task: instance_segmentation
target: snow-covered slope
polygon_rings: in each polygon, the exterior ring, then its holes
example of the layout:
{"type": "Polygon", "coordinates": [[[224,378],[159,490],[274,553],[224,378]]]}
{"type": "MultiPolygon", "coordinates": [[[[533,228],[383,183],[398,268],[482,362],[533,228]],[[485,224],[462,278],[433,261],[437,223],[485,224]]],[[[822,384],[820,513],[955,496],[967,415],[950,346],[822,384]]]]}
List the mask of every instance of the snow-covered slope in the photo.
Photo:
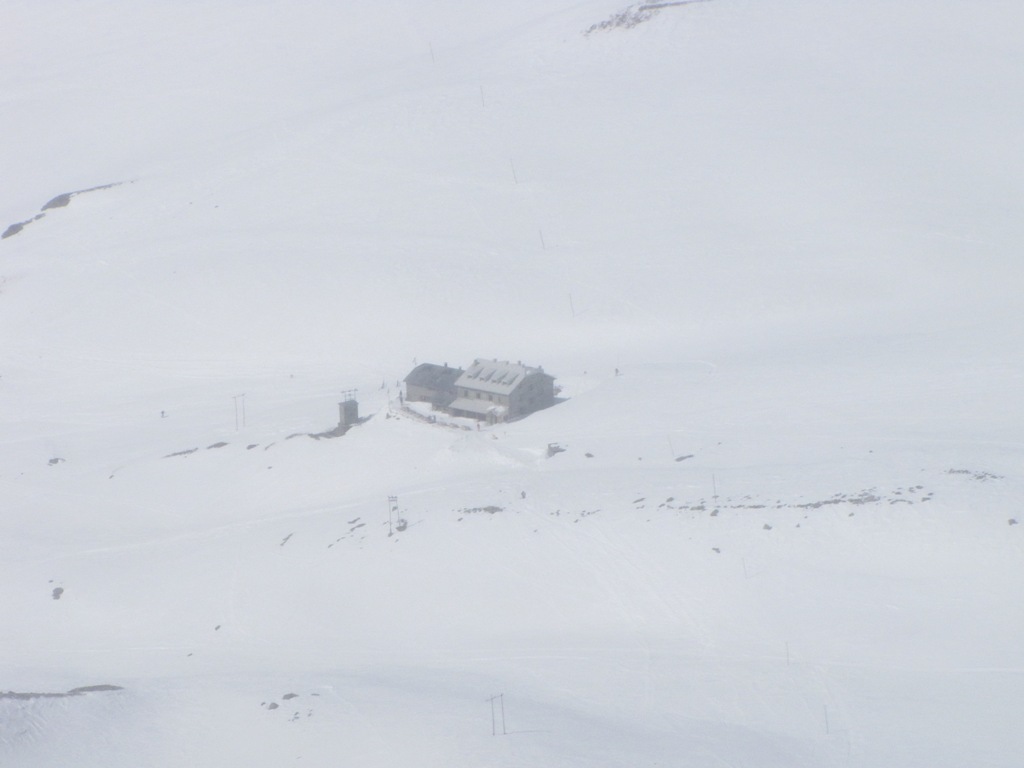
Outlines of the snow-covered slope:
{"type": "Polygon", "coordinates": [[[602,2],[152,3],[12,3],[0,70],[0,467],[0,763],[6,766],[519,765],[582,766],[1016,766],[1024,747],[1019,728],[1024,570],[1021,249],[1021,11],[1009,4],[696,1],[649,11],[602,2]],[[557,376],[565,402],[516,423],[473,429],[425,424],[399,407],[399,381],[418,360],[464,365],[482,355],[540,364],[557,376]],[[364,423],[330,439],[342,390],[357,389],[364,423]],[[389,526],[389,496],[397,496],[407,529],[389,526]]]}

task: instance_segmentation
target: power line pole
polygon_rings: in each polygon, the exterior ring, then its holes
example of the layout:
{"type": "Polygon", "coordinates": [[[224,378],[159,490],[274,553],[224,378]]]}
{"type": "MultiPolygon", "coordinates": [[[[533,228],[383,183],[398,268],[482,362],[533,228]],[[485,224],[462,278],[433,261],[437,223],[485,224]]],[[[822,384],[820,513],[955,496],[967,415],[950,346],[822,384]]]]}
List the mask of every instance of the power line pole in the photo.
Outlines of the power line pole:
{"type": "Polygon", "coordinates": [[[397,496],[388,496],[389,512],[388,522],[389,526],[389,531],[388,535],[389,537],[393,535],[393,516],[398,510],[398,505],[397,496]]]}
{"type": "Polygon", "coordinates": [[[507,735],[507,731],[505,717],[505,713],[503,701],[503,693],[492,696],[487,699],[491,703],[492,736],[497,736],[497,713],[495,703],[497,701],[499,705],[501,719],[502,735],[507,735]]]}
{"type": "Polygon", "coordinates": [[[246,423],[245,406],[245,393],[233,396],[235,415],[235,422],[236,432],[239,431],[240,427],[245,427],[246,423]]]}

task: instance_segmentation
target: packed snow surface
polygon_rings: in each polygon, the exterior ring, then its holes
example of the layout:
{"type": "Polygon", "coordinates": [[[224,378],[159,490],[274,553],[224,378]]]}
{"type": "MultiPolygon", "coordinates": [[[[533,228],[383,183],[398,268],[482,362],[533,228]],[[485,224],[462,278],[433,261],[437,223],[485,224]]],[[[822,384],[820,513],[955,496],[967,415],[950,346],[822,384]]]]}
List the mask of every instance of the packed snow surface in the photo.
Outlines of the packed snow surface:
{"type": "Polygon", "coordinates": [[[11,0],[5,9],[0,124],[0,763],[6,768],[180,766],[658,766],[1015,768],[1024,754],[1024,507],[1024,304],[1023,8],[1012,3],[715,0],[626,6],[600,0],[507,2],[88,2],[11,0]],[[481,356],[545,366],[561,388],[559,404],[514,423],[485,426],[402,407],[400,381],[418,361],[464,366],[481,356]],[[357,390],[361,423],[335,434],[342,392],[357,390]]]}

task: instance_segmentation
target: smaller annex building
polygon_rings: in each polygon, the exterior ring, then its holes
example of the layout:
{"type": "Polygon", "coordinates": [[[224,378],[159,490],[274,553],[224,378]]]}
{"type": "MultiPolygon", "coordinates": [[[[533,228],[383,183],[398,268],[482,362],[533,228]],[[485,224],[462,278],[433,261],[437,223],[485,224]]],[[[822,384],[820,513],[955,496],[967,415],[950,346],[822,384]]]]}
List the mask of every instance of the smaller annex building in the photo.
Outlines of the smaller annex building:
{"type": "Polygon", "coordinates": [[[555,404],[554,377],[544,372],[542,368],[525,366],[521,363],[478,359],[454,381],[456,397],[446,408],[452,415],[472,418],[493,423],[516,419],[555,404]]]}
{"type": "Polygon", "coordinates": [[[456,382],[464,372],[461,368],[449,367],[447,363],[440,365],[429,363],[423,363],[415,367],[404,379],[405,387],[405,399],[409,401],[430,403],[434,408],[441,409],[447,408],[456,398],[456,382]]]}

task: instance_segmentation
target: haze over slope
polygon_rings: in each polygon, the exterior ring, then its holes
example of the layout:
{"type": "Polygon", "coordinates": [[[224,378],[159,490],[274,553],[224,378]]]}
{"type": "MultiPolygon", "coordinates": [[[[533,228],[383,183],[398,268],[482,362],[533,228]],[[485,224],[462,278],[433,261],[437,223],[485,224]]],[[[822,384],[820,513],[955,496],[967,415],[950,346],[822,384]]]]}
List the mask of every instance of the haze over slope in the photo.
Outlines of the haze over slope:
{"type": "Polygon", "coordinates": [[[1022,194],[1021,9],[1010,3],[690,2],[594,29],[625,9],[605,2],[133,3],[12,2],[0,61],[0,405],[0,662],[0,753],[3,765],[276,765],[301,758],[306,764],[439,765],[1015,766],[1020,753],[1022,535],[1022,194]],[[519,422],[476,430],[425,425],[399,407],[397,383],[418,359],[462,365],[481,355],[545,365],[569,399],[519,422]],[[341,390],[355,388],[366,421],[339,439],[309,439],[334,425],[341,390]],[[389,536],[387,497],[394,494],[411,526],[389,536]],[[37,697],[95,685],[121,688],[37,697]]]}

